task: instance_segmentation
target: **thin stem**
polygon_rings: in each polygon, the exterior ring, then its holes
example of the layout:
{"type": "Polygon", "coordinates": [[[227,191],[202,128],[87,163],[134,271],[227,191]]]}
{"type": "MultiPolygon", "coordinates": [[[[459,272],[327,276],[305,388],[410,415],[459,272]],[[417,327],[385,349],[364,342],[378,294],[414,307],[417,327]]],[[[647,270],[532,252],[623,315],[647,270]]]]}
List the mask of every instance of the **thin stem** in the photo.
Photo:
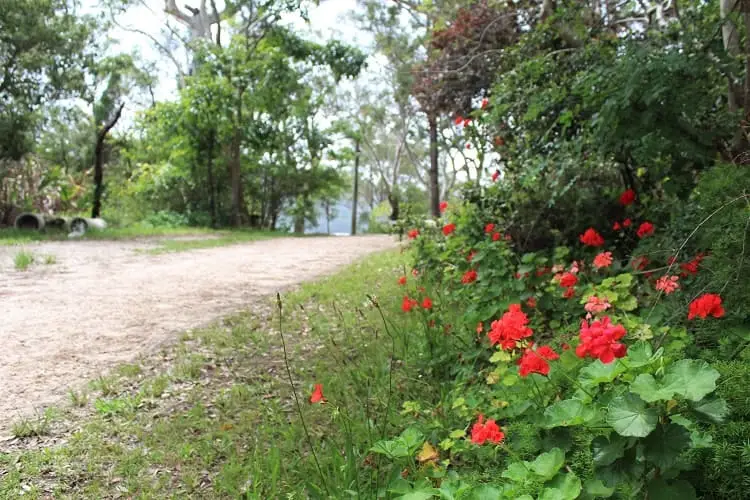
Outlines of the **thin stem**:
{"type": "Polygon", "coordinates": [[[277,293],[277,305],[279,312],[279,330],[283,348],[284,362],[296,405],[297,410],[300,418],[307,442],[311,450],[320,477],[327,495],[330,495],[327,484],[308,430],[304,418],[301,405],[297,394],[290,367],[286,345],[283,333],[283,324],[282,303],[281,298],[279,293],[277,293]]]}

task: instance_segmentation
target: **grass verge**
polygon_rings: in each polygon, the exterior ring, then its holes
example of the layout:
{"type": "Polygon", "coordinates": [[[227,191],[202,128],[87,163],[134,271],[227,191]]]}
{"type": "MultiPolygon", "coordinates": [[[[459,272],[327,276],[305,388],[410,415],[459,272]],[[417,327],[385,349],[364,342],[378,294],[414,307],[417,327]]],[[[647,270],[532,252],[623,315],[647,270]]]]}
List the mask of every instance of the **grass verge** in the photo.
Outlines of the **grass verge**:
{"type": "Polygon", "coordinates": [[[380,480],[371,455],[359,452],[397,428],[401,401],[416,394],[431,395],[414,374],[409,374],[394,332],[384,326],[384,316],[399,309],[400,294],[393,276],[402,259],[397,252],[386,252],[369,258],[325,280],[306,285],[282,298],[282,316],[272,300],[209,327],[186,333],[177,345],[134,365],[126,365],[91,383],[89,394],[76,393],[54,422],[41,429],[28,421],[22,430],[35,429],[6,443],[0,453],[0,498],[82,498],[304,498],[372,490],[380,480]],[[280,337],[280,318],[287,345],[290,371],[315,453],[311,453],[290,386],[280,337]],[[308,398],[315,383],[323,383],[327,404],[309,405],[308,398]]]}
{"type": "MultiPolygon", "coordinates": [[[[165,240],[165,251],[175,251],[218,246],[247,241],[276,237],[291,236],[287,232],[261,231],[245,229],[235,230],[217,230],[206,228],[188,227],[172,228],[135,225],[121,228],[110,228],[100,231],[90,231],[79,239],[86,240],[124,240],[142,238],[162,238],[195,236],[196,240],[165,240]]],[[[67,233],[60,231],[34,231],[10,229],[0,229],[0,246],[20,245],[40,241],[68,241],[67,233]]]]}

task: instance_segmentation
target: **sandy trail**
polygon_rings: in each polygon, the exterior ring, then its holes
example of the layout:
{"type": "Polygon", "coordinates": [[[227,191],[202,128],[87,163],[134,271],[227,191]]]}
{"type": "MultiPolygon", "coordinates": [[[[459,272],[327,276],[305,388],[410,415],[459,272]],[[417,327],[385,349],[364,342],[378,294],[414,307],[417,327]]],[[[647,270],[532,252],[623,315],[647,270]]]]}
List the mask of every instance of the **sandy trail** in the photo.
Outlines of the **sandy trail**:
{"type": "Polygon", "coordinates": [[[156,255],[135,252],[156,244],[147,242],[84,241],[34,244],[25,246],[38,257],[54,255],[57,263],[51,265],[37,264],[25,272],[14,270],[13,259],[20,247],[0,247],[0,436],[7,435],[10,422],[59,401],[69,389],[95,377],[117,363],[131,360],[165,342],[176,338],[177,333],[249,306],[254,299],[328,273],[368,253],[396,246],[392,238],[385,236],[283,238],[187,252],[156,255]]]}

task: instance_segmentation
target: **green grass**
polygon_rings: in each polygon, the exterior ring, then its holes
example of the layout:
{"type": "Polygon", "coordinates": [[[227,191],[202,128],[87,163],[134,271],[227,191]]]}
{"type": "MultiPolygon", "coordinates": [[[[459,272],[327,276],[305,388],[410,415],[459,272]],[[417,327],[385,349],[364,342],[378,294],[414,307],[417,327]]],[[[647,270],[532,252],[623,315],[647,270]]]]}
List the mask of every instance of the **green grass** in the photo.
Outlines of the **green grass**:
{"type": "MultiPolygon", "coordinates": [[[[366,450],[382,435],[396,432],[402,400],[432,395],[417,378],[401,369],[391,371],[393,346],[377,309],[367,297],[372,293],[385,314],[397,314],[401,295],[395,280],[402,257],[396,251],[378,254],[317,283],[305,285],[283,298],[282,320],[291,369],[307,427],[324,475],[321,479],[306,440],[287,377],[275,300],[260,302],[253,310],[230,317],[210,327],[185,333],[174,348],[133,365],[127,365],[92,382],[91,400],[71,396],[73,405],[85,408],[68,409],[71,428],[79,429],[64,444],[46,449],[31,446],[27,451],[0,454],[0,469],[8,471],[0,479],[0,498],[17,498],[24,485],[33,485],[23,498],[98,498],[114,496],[148,498],[305,498],[323,496],[325,487],[336,498],[345,490],[372,491],[374,481],[381,481],[366,450]],[[315,383],[323,383],[328,404],[311,405],[306,401],[315,383]]],[[[397,343],[397,354],[404,348],[397,343]]]]}
{"type": "Polygon", "coordinates": [[[35,259],[34,255],[30,252],[26,251],[19,251],[14,258],[14,263],[16,270],[23,271],[27,270],[30,266],[34,263],[35,259]]]}
{"type": "MultiPolygon", "coordinates": [[[[197,236],[213,237],[211,238],[183,241],[177,240],[166,243],[167,248],[162,251],[176,251],[210,247],[274,237],[290,236],[290,233],[244,229],[235,230],[229,229],[216,230],[208,228],[190,227],[173,228],[169,227],[153,227],[142,225],[132,225],[134,226],[108,228],[102,231],[90,231],[80,238],[84,240],[125,240],[141,238],[197,236]]],[[[59,231],[30,231],[11,229],[0,229],[0,246],[20,245],[40,241],[68,241],[67,232],[59,231]]]]}
{"type": "Polygon", "coordinates": [[[159,247],[145,251],[151,254],[156,254],[187,251],[197,249],[211,248],[230,245],[240,243],[266,239],[292,236],[288,233],[268,231],[217,231],[211,234],[215,237],[201,239],[179,240],[164,240],[159,242],[159,247]]]}

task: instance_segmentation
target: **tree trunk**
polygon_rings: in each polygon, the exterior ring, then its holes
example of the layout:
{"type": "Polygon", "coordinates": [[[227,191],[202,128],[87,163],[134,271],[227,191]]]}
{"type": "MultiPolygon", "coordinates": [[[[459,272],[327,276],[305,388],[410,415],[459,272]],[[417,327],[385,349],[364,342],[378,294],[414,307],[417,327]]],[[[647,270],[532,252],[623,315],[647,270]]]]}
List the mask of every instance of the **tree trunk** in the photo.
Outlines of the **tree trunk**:
{"type": "Polygon", "coordinates": [[[389,218],[393,221],[397,221],[399,217],[400,213],[400,201],[398,195],[392,194],[388,194],[387,198],[391,207],[391,214],[389,218]]]}
{"type": "Polygon", "coordinates": [[[358,190],[359,167],[360,153],[360,141],[358,138],[355,142],[354,176],[353,193],[352,215],[351,226],[351,236],[356,235],[357,227],[358,190]]]}
{"type": "Polygon", "coordinates": [[[124,107],[124,103],[119,106],[111,120],[103,125],[98,132],[95,147],[94,170],[94,186],[95,184],[93,204],[91,215],[92,219],[100,217],[101,211],[101,200],[104,188],[103,177],[104,149],[105,141],[108,133],[115,125],[121,116],[122,111],[124,107]]]}
{"type": "Polygon", "coordinates": [[[430,187],[430,203],[432,215],[437,218],[441,216],[439,207],[440,201],[439,176],[438,155],[438,141],[437,118],[434,116],[428,116],[429,125],[430,165],[429,175],[430,187]]]}
{"type": "Polygon", "coordinates": [[[218,223],[217,216],[215,194],[216,190],[215,189],[213,171],[213,165],[215,142],[215,137],[216,135],[215,130],[212,130],[209,137],[209,143],[207,152],[208,156],[207,167],[207,177],[209,193],[209,204],[211,219],[211,224],[213,228],[216,228],[218,223]]]}
{"type": "MultiPolygon", "coordinates": [[[[732,20],[728,18],[732,13],[737,11],[740,0],[720,0],[720,16],[722,20],[722,36],[724,48],[730,56],[736,57],[740,52],[740,39],[738,30],[736,25],[732,20]]],[[[728,92],[727,96],[728,100],[728,110],[731,112],[738,112],[740,108],[744,108],[743,97],[743,88],[739,85],[734,76],[730,73],[728,76],[728,92]]],[[[731,154],[734,156],[742,152],[747,146],[747,141],[742,128],[738,126],[733,137],[731,147],[731,154]]],[[[745,85],[745,95],[747,92],[747,82],[745,85]]],[[[749,53],[746,57],[746,65],[748,61],[749,53]]]]}

